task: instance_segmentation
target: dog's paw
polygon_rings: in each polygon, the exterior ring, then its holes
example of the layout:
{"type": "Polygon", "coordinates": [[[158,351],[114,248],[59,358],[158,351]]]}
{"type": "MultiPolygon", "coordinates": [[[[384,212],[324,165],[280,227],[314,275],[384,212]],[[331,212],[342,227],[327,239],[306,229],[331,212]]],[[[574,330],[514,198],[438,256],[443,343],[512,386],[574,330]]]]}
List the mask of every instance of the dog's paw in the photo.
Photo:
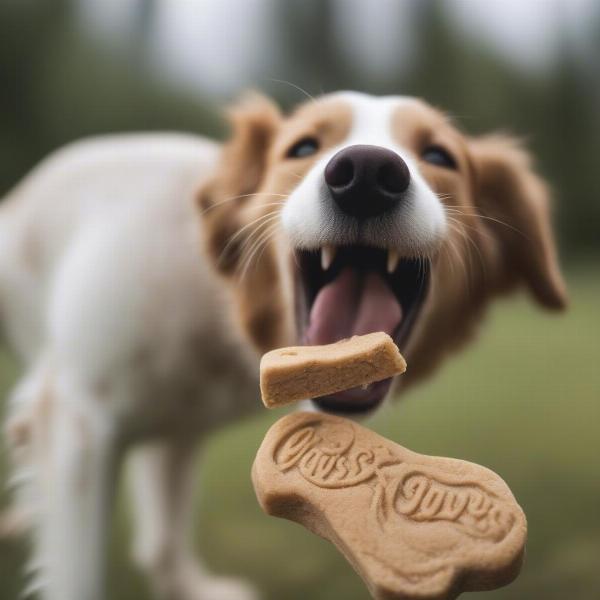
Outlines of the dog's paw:
{"type": "Polygon", "coordinates": [[[203,581],[198,600],[260,600],[260,596],[256,589],[250,584],[240,579],[225,577],[217,577],[213,576],[203,581]]]}

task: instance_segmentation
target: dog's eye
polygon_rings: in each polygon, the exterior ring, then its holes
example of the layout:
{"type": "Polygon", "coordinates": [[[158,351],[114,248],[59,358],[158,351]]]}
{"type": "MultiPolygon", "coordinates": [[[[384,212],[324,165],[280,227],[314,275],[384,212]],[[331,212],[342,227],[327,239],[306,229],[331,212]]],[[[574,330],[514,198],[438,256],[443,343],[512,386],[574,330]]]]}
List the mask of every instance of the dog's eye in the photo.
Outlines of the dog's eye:
{"type": "Polygon", "coordinates": [[[291,146],[287,152],[286,156],[290,158],[302,158],[310,156],[316,153],[319,148],[319,143],[317,139],[313,137],[308,136],[301,139],[291,146]]]}
{"type": "Polygon", "coordinates": [[[421,156],[424,161],[437,166],[450,169],[457,169],[457,164],[453,156],[446,150],[442,146],[432,145],[427,147],[426,147],[421,156]]]}

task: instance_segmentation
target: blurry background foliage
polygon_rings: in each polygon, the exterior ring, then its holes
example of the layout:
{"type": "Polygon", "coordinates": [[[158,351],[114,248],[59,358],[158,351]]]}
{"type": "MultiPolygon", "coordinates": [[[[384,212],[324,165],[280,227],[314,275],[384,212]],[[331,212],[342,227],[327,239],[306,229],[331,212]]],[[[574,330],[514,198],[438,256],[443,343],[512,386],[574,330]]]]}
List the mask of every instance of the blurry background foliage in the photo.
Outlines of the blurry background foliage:
{"type": "MultiPolygon", "coordinates": [[[[551,319],[522,296],[496,304],[478,343],[454,359],[431,380],[408,394],[399,405],[382,410],[370,423],[373,428],[419,452],[458,457],[485,464],[506,478],[529,518],[529,537],[524,572],[514,584],[497,592],[468,595],[473,600],[597,600],[600,596],[600,478],[598,474],[600,406],[600,268],[600,197],[598,181],[600,140],[600,3],[593,0],[57,0],[0,0],[0,196],[51,150],[76,138],[105,132],[172,129],[222,137],[227,133],[218,113],[224,104],[249,85],[264,90],[288,109],[306,98],[296,85],[315,95],[340,88],[419,95],[449,112],[468,133],[481,133],[500,128],[524,137],[537,159],[538,168],[556,190],[556,216],[572,304],[567,315],[551,319]],[[498,33],[505,37],[504,52],[492,42],[498,33]]],[[[256,582],[269,600],[365,600],[365,588],[333,547],[294,524],[265,517],[257,506],[249,479],[250,464],[266,429],[280,414],[265,411],[212,437],[205,445],[195,542],[214,571],[239,574],[256,582]]],[[[111,544],[109,588],[111,600],[148,599],[148,586],[129,560],[130,519],[121,493],[111,544]]],[[[0,542],[0,600],[14,600],[23,588],[27,541],[0,542]]],[[[0,393],[3,397],[18,376],[17,364],[0,346],[0,393]]],[[[0,485],[6,480],[6,456],[0,451],[0,485]]]]}
{"type": "MultiPolygon", "coordinates": [[[[296,88],[273,80],[284,79],[314,94],[339,89],[358,89],[380,94],[399,93],[421,96],[450,112],[464,129],[473,134],[499,128],[524,136],[539,162],[540,171],[550,180],[559,199],[556,219],[564,249],[569,255],[600,250],[600,205],[597,166],[600,143],[600,4],[592,3],[586,25],[586,48],[584,53],[565,35],[551,64],[538,72],[520,69],[480,40],[457,29],[448,17],[452,3],[432,0],[399,0],[411,13],[411,44],[408,65],[405,56],[398,56],[403,68],[357,69],[352,50],[360,52],[361,39],[341,36],[337,24],[345,2],[328,0],[267,0],[269,15],[268,42],[273,48],[269,61],[256,60],[251,69],[254,85],[274,96],[286,109],[305,98],[296,88]]],[[[0,5],[0,192],[5,191],[46,153],[70,140],[91,134],[124,130],[173,129],[216,135],[225,133],[218,114],[224,96],[202,91],[204,74],[199,69],[194,87],[177,85],[159,72],[152,58],[153,33],[162,3],[155,0],[123,0],[131,8],[118,36],[99,35],[81,24],[82,7],[90,0],[1,0],[0,5]]],[[[197,17],[201,22],[203,1],[198,0],[197,17]]],[[[546,10],[544,0],[527,0],[538,4],[540,11],[546,10]]],[[[533,21],[530,34],[534,40],[538,29],[533,21]]],[[[228,38],[228,26],[224,23],[222,36],[228,38]]],[[[375,13],[381,1],[370,3],[375,13]]],[[[548,11],[557,3],[546,2],[548,11]]],[[[346,2],[350,10],[357,3],[346,2]]]]}

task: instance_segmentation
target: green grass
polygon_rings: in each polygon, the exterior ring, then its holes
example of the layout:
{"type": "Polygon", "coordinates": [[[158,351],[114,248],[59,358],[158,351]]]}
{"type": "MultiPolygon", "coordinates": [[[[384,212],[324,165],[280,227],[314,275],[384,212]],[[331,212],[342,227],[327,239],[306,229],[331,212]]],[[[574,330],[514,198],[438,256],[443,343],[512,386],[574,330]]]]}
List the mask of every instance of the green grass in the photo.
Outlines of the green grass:
{"type": "MultiPolygon", "coordinates": [[[[600,597],[600,466],[600,276],[590,268],[574,271],[569,278],[572,300],[570,311],[562,316],[544,314],[524,298],[499,303],[494,307],[477,343],[448,364],[429,382],[419,387],[370,422],[372,428],[418,452],[458,457],[478,462],[497,471],[509,484],[528,516],[529,536],[526,561],[520,579],[506,588],[487,594],[470,594],[470,599],[505,600],[590,600],[600,597]]],[[[279,416],[265,412],[254,419],[228,429],[213,437],[205,448],[195,537],[210,566],[217,572],[238,574],[256,582],[269,600],[367,599],[368,595],[357,576],[330,545],[295,524],[263,515],[257,506],[248,476],[253,456],[269,424],[279,416]]],[[[142,600],[149,597],[145,584],[128,559],[129,530],[126,503],[121,498],[111,544],[111,600],[142,600]]],[[[0,544],[0,599],[14,599],[21,581],[18,568],[25,555],[24,543],[0,544]]],[[[14,377],[14,369],[3,357],[0,363],[0,386],[4,389],[14,377]]]]}

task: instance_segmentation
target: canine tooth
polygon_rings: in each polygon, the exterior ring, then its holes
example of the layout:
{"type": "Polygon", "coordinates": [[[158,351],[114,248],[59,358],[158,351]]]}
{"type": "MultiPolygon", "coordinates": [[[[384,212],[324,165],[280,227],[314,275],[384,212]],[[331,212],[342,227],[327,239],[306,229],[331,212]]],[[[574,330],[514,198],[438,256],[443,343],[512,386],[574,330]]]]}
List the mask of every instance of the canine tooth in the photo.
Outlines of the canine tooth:
{"type": "Polygon", "coordinates": [[[388,273],[393,273],[396,269],[398,265],[399,259],[400,257],[398,251],[394,249],[389,249],[388,252],[387,269],[388,273]]]}
{"type": "Polygon", "coordinates": [[[323,270],[327,271],[331,265],[334,259],[336,251],[335,247],[326,245],[322,247],[321,252],[321,265],[323,270]]]}

